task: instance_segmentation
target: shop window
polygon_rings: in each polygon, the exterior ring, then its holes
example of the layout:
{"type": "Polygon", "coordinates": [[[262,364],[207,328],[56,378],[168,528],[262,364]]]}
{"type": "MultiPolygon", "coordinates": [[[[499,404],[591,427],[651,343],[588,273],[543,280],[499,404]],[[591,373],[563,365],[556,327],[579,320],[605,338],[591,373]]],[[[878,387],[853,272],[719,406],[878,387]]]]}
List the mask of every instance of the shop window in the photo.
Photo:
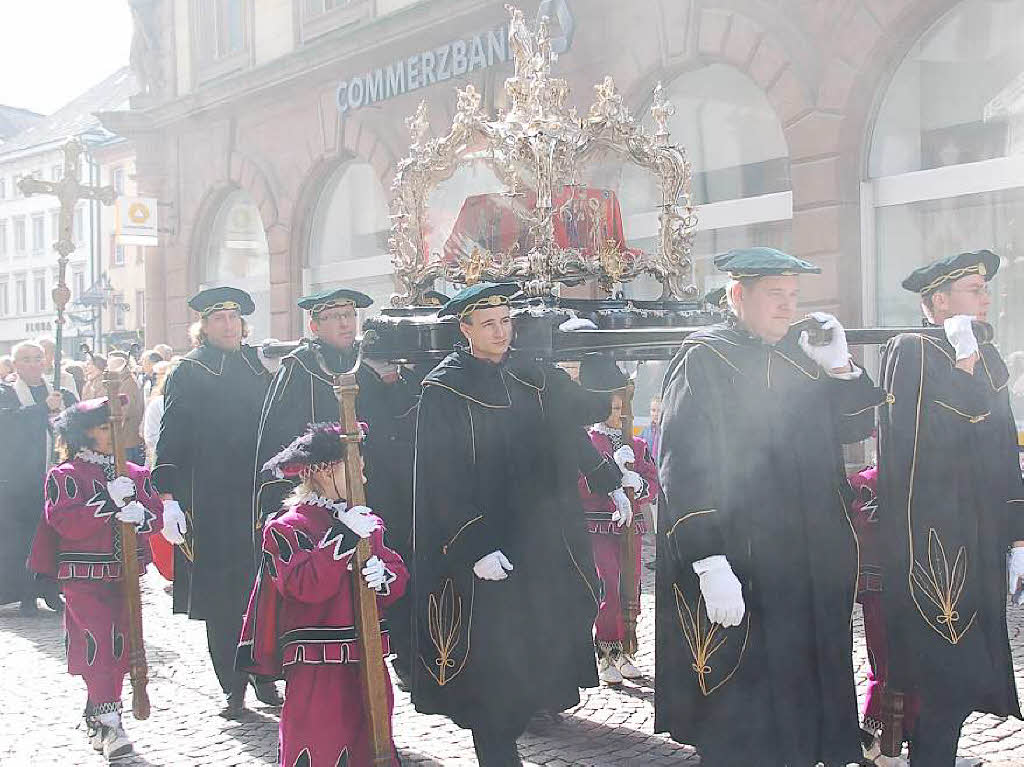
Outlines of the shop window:
{"type": "MultiPolygon", "coordinates": [[[[917,267],[944,255],[987,248],[1001,256],[1001,269],[991,283],[990,321],[995,326],[997,343],[1005,357],[1024,358],[1024,233],[1018,223],[1024,218],[1024,51],[1020,41],[1024,22],[1024,0],[963,0],[921,36],[898,68],[885,94],[872,136],[868,161],[869,180],[862,185],[866,320],[885,325],[916,325],[922,319],[918,297],[899,287],[904,277],[917,267]]],[[[1024,401],[1015,402],[1017,419],[1024,424],[1024,401]]]]}

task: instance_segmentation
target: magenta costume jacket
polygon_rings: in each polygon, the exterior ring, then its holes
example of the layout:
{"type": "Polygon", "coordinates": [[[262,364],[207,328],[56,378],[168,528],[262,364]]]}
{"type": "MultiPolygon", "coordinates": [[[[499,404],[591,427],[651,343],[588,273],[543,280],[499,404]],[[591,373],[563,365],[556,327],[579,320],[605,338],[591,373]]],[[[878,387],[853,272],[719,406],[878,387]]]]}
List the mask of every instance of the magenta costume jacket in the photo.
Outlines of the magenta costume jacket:
{"type": "MultiPolygon", "coordinates": [[[[348,568],[359,537],[349,528],[335,519],[330,508],[312,503],[304,503],[282,511],[264,526],[262,563],[250,599],[236,658],[236,669],[278,678],[292,664],[350,664],[360,661],[352,599],[352,578],[357,576],[348,568]]],[[[388,573],[388,582],[379,590],[378,604],[383,609],[404,594],[409,575],[401,557],[384,543],[384,525],[378,518],[378,526],[371,535],[372,552],[382,560],[388,573]]],[[[386,619],[381,619],[384,655],[390,653],[386,619]]]]}
{"type": "MultiPolygon", "coordinates": [[[[55,578],[62,582],[70,580],[115,581],[121,579],[121,524],[114,516],[118,510],[107,491],[108,476],[100,464],[78,457],[50,469],[44,484],[44,513],[39,525],[29,560],[29,570],[55,578]]],[[[152,559],[147,537],[162,527],[162,501],[156,493],[146,468],[128,462],[127,474],[135,483],[135,499],[147,509],[144,524],[138,528],[138,553],[140,574],[152,559]]]]}
{"type": "MultiPolygon", "coordinates": [[[[642,505],[656,499],[660,491],[657,467],[645,441],[639,437],[634,437],[632,443],[635,459],[634,470],[639,474],[643,482],[643,488],[636,495],[633,505],[635,533],[646,534],[647,528],[640,510],[642,505]]],[[[620,535],[623,529],[611,520],[615,509],[614,503],[608,494],[592,492],[585,476],[580,474],[578,482],[589,533],[620,535]]],[[[615,465],[613,455],[623,444],[618,432],[599,424],[587,430],[594,448],[611,464],[615,465]]]]}

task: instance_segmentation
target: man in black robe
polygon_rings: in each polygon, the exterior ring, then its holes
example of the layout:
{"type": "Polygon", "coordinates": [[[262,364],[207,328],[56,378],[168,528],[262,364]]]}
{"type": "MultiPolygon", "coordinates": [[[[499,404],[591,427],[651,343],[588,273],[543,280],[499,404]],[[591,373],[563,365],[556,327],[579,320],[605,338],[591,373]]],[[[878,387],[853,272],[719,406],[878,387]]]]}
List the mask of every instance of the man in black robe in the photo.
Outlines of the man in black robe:
{"type": "MultiPolygon", "coordinates": [[[[298,307],[309,312],[309,329],[314,338],[302,340],[299,347],[284,357],[267,393],[259,423],[256,464],[259,468],[306,430],[309,423],[338,420],[340,407],[333,386],[333,377],[354,367],[358,351],[356,336],[358,328],[357,310],[370,307],[373,299],[358,291],[340,288],[301,298],[298,307]]],[[[391,546],[408,561],[411,554],[412,474],[414,411],[419,387],[394,365],[364,358],[357,374],[358,393],[356,403],[357,417],[368,425],[368,438],[362,449],[365,462],[367,502],[386,521],[391,546]]],[[[257,475],[254,496],[255,529],[259,530],[267,516],[276,513],[295,484],[264,470],[257,475]]],[[[395,666],[402,677],[407,676],[410,641],[408,601],[405,597],[389,607],[392,647],[397,656],[395,666]]]]}
{"type": "Polygon", "coordinates": [[[416,572],[413,701],[419,712],[444,714],[460,726],[471,729],[480,765],[520,765],[516,741],[534,712],[561,712],[579,702],[579,687],[597,685],[591,630],[599,593],[576,487],[580,466],[596,470],[600,460],[587,467],[581,427],[607,415],[607,400],[582,391],[563,371],[508,353],[511,336],[509,301],[517,286],[479,283],[454,296],[438,314],[458,318],[469,347],[460,347],[424,378],[417,422],[414,531],[416,572]]]}
{"type": "Polygon", "coordinates": [[[775,767],[856,762],[861,756],[852,661],[852,617],[858,569],[857,543],[841,492],[845,486],[842,445],[866,438],[874,425],[874,408],[883,398],[864,371],[851,364],[842,325],[828,314],[813,315],[832,333],[829,345],[815,346],[787,331],[796,314],[800,274],[820,272],[814,265],[767,247],[723,253],[714,260],[719,269],[730,273],[729,300],[735,315],[730,322],[690,336],[672,361],[665,379],[660,474],[663,496],[659,508],[657,596],[655,731],[698,747],[708,767],[775,767]]]}
{"type": "Polygon", "coordinates": [[[0,540],[0,604],[19,601],[22,614],[34,614],[38,611],[37,596],[43,594],[50,608],[61,609],[55,585],[37,583],[25,566],[32,540],[43,510],[43,485],[52,447],[52,430],[48,419],[76,401],[74,395],[67,390],[54,391],[50,381],[44,378],[45,352],[39,344],[27,341],[15,346],[12,354],[15,371],[13,383],[0,383],[0,510],[4,523],[4,534],[0,540]]]}
{"type": "MultiPolygon", "coordinates": [[[[233,671],[234,655],[255,571],[252,538],[252,492],[255,476],[257,418],[270,378],[253,348],[243,343],[246,329],[243,317],[254,310],[253,300],[245,291],[227,287],[203,290],[188,302],[202,317],[193,328],[197,346],[184,357],[165,383],[164,407],[153,478],[164,499],[164,536],[176,543],[173,611],[206,622],[208,645],[214,669],[228,701],[225,715],[237,715],[243,708],[248,676],[233,671]]],[[[257,698],[273,705],[280,701],[270,681],[256,684],[257,698]]]]}
{"type": "Polygon", "coordinates": [[[902,286],[920,295],[927,325],[945,327],[945,340],[910,333],[890,341],[883,353],[883,383],[890,399],[880,418],[879,510],[885,585],[883,593],[888,637],[888,688],[913,696],[919,706],[916,722],[906,721],[912,766],[933,767],[953,766],[962,722],[973,711],[1021,718],[1006,625],[1006,552],[1011,543],[1009,591],[1014,594],[1024,573],[1024,491],[1018,464],[1016,432],[1007,389],[1008,371],[993,342],[976,339],[971,320],[985,320],[990,302],[987,283],[999,268],[999,257],[987,250],[948,257],[914,271],[902,286]]]}

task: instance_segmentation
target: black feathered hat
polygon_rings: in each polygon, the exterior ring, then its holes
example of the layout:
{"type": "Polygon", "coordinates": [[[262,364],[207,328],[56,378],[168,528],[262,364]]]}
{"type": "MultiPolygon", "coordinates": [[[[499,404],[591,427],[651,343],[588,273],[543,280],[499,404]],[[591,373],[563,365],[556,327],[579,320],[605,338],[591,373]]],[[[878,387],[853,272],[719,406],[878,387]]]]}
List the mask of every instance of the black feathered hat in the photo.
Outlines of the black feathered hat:
{"type": "MultiPolygon", "coordinates": [[[[55,432],[66,444],[78,446],[88,444],[87,432],[92,429],[106,424],[110,417],[110,411],[108,398],[104,396],[79,402],[63,410],[55,419],[53,425],[55,432]]],[[[122,406],[128,404],[128,397],[124,394],[119,394],[122,406]]]]}
{"type": "Polygon", "coordinates": [[[592,353],[584,356],[581,362],[579,372],[579,383],[585,389],[592,392],[612,393],[623,389],[628,385],[629,379],[612,358],[600,353],[592,353]]]}
{"type": "MultiPolygon", "coordinates": [[[[303,479],[314,473],[328,469],[344,460],[345,456],[345,447],[341,425],[337,422],[311,423],[304,433],[295,439],[279,453],[264,464],[263,470],[271,472],[278,478],[303,479]]],[[[365,437],[366,425],[360,422],[360,432],[365,437]]]]}

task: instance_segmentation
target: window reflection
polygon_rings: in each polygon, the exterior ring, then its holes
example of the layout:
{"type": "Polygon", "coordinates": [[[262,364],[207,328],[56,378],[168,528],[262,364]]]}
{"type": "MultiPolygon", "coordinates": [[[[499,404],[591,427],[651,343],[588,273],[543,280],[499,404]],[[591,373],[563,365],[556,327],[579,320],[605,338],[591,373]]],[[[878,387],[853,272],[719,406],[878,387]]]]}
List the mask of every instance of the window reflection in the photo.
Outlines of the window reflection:
{"type": "Polygon", "coordinates": [[[870,158],[870,176],[877,177],[984,160],[1024,152],[1024,0],[965,0],[928,31],[916,44],[896,72],[880,111],[870,158]]]}

